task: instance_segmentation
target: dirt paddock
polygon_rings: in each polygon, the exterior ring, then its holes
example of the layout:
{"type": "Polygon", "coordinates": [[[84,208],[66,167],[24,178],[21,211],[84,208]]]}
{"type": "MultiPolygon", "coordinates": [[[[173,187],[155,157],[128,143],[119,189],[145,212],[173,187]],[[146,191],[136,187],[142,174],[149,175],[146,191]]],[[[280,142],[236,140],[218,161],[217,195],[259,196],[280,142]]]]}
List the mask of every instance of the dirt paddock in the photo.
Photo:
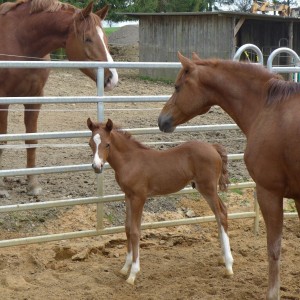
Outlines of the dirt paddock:
{"type": "MultiPolygon", "coordinates": [[[[74,299],[78,300],[107,299],[125,300],[133,299],[152,300],[197,299],[213,300],[228,299],[264,299],[267,282],[267,259],[265,230],[262,220],[258,236],[253,235],[253,219],[229,220],[229,233],[234,261],[234,277],[225,277],[225,267],[219,264],[220,247],[217,236],[217,225],[213,223],[143,231],[141,245],[141,270],[134,287],[128,285],[119,273],[125,258],[125,233],[119,234],[5,248],[0,249],[0,299],[74,299]]],[[[43,234],[86,230],[95,228],[95,205],[88,205],[0,215],[1,239],[5,239],[43,234]]],[[[44,192],[39,197],[31,197],[26,194],[25,177],[6,178],[7,193],[1,197],[1,205],[94,196],[96,191],[96,179],[92,172],[71,173],[38,176],[44,192]]],[[[281,289],[282,299],[300,300],[300,240],[299,219],[285,219],[284,227],[281,275],[282,281],[281,289]]],[[[86,118],[96,119],[96,105],[76,104],[44,105],[39,118],[39,132],[86,130],[86,118]]],[[[193,215],[198,216],[212,215],[208,205],[196,195],[150,199],[145,208],[144,222],[181,218],[193,215]]],[[[72,139],[67,141],[63,140],[39,141],[43,147],[38,148],[37,166],[81,164],[91,163],[91,156],[86,139],[72,139]]],[[[105,104],[105,117],[109,117],[124,128],[152,127],[157,126],[157,117],[162,103],[105,104]]],[[[144,142],[162,141],[158,148],[170,147],[165,142],[199,139],[222,143],[230,153],[242,153],[246,142],[243,136],[237,129],[225,132],[187,133],[161,134],[135,137],[144,142]]],[[[95,95],[96,89],[94,84],[77,70],[53,70],[44,94],[58,96],[95,95]]],[[[135,70],[120,70],[120,82],[117,88],[108,94],[119,95],[152,95],[171,94],[172,85],[139,79],[135,70]]],[[[230,212],[253,210],[253,191],[249,189],[238,189],[221,195],[230,212]]],[[[25,164],[25,150],[17,147],[23,144],[15,142],[13,150],[4,152],[4,168],[23,168],[25,164]]],[[[105,226],[124,224],[124,203],[105,204],[105,226]]],[[[205,116],[194,119],[189,124],[233,123],[219,108],[214,108],[205,116]]],[[[22,106],[10,106],[9,123],[9,133],[24,132],[22,106]]],[[[230,162],[229,167],[231,182],[249,181],[249,176],[242,162],[230,162]]],[[[119,193],[119,189],[114,180],[112,171],[107,170],[104,181],[106,194],[119,193]]],[[[286,199],[285,209],[291,212],[295,209],[291,201],[286,199]]]]}

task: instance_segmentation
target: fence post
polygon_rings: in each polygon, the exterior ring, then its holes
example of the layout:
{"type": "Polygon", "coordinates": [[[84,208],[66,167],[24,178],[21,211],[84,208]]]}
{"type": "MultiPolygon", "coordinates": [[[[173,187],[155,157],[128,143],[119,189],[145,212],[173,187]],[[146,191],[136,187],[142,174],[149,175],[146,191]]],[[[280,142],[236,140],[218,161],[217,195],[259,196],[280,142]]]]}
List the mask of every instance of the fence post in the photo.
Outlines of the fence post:
{"type": "MultiPolygon", "coordinates": [[[[104,96],[104,68],[98,68],[97,71],[97,96],[104,96]]],[[[104,211],[104,204],[102,203],[97,203],[96,216],[97,221],[96,228],[97,231],[103,229],[104,211]]],[[[104,193],[103,173],[95,175],[97,176],[97,196],[101,197],[105,194],[104,193]]],[[[103,122],[104,120],[104,103],[102,102],[98,102],[97,105],[97,117],[99,122],[103,122]]]]}

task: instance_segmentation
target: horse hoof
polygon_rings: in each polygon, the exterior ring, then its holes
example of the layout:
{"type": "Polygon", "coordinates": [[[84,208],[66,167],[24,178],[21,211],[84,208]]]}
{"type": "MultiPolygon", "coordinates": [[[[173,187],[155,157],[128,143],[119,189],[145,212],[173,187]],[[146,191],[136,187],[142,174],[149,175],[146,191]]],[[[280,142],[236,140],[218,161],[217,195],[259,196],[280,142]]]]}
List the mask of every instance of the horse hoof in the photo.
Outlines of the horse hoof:
{"type": "Polygon", "coordinates": [[[29,187],[27,191],[27,194],[31,196],[36,196],[40,194],[41,194],[42,190],[43,189],[39,186],[35,187],[29,187]]]}
{"type": "Polygon", "coordinates": [[[4,189],[2,190],[0,190],[0,198],[9,198],[9,196],[10,196],[8,191],[4,189]]]}

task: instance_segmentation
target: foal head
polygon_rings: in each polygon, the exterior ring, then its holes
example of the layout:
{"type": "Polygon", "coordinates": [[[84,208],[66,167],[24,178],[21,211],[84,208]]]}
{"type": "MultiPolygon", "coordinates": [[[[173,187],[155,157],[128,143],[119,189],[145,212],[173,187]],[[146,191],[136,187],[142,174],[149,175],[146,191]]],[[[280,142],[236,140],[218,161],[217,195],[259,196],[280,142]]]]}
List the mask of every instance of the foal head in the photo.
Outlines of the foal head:
{"type": "Polygon", "coordinates": [[[93,123],[89,117],[86,122],[88,127],[92,132],[92,136],[90,139],[89,144],[93,152],[93,161],[92,166],[96,174],[97,173],[102,173],[103,167],[106,161],[109,154],[110,146],[110,133],[113,128],[113,123],[109,118],[106,124],[98,123],[93,123]]]}
{"type": "MultiPolygon", "coordinates": [[[[65,47],[67,56],[69,60],[78,61],[103,61],[114,62],[108,50],[108,44],[106,35],[104,33],[101,22],[105,19],[109,8],[107,5],[100,10],[92,14],[93,6],[93,0],[84,9],[76,11],[71,29],[68,36],[65,47]]],[[[112,90],[118,81],[118,74],[115,68],[111,69],[105,69],[104,72],[105,80],[104,85],[106,90],[112,90]]],[[[97,77],[96,69],[82,69],[80,70],[96,82],[97,77]]]]}
{"type": "Polygon", "coordinates": [[[170,99],[167,101],[160,114],[158,120],[160,130],[166,132],[173,132],[177,125],[184,123],[198,115],[206,113],[211,107],[207,100],[207,92],[205,88],[206,81],[212,81],[213,79],[206,74],[206,71],[202,72],[202,67],[200,64],[200,58],[195,54],[193,54],[193,60],[191,60],[178,53],[178,57],[182,65],[182,67],[177,76],[175,83],[175,90],[170,99]]]}

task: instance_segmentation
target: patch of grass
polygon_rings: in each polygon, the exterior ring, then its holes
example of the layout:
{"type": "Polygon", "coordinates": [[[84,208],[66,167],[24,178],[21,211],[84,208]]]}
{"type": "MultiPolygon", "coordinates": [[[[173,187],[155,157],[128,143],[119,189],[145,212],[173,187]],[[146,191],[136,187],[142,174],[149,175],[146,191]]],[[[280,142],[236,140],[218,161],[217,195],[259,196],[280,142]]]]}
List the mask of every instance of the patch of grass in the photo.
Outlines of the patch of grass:
{"type": "Polygon", "coordinates": [[[294,200],[292,199],[286,199],[286,207],[284,209],[285,212],[297,212],[294,200]]]}
{"type": "Polygon", "coordinates": [[[107,37],[112,33],[118,30],[120,28],[118,27],[106,27],[108,28],[104,28],[104,31],[107,37]]]}

